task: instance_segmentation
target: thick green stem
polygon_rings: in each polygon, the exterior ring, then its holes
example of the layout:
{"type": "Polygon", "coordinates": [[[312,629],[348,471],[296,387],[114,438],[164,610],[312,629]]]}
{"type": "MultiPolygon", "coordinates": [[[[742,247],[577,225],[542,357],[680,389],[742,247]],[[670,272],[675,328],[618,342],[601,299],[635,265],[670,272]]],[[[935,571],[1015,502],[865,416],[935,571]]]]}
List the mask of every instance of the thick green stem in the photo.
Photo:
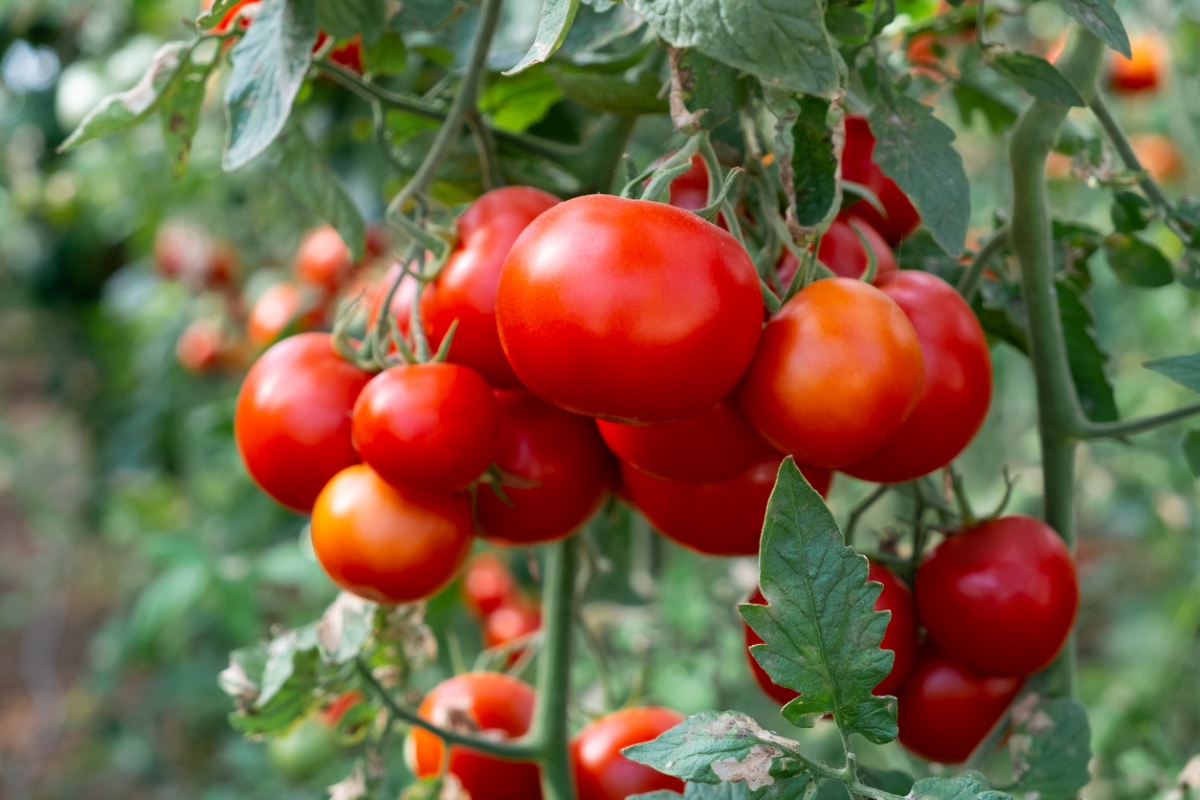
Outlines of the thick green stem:
{"type": "Polygon", "coordinates": [[[539,661],[537,682],[538,698],[533,722],[528,737],[536,751],[541,770],[543,797],[547,800],[575,800],[569,756],[567,716],[570,688],[571,654],[577,540],[573,536],[547,546],[542,610],[544,643],[539,661]]]}

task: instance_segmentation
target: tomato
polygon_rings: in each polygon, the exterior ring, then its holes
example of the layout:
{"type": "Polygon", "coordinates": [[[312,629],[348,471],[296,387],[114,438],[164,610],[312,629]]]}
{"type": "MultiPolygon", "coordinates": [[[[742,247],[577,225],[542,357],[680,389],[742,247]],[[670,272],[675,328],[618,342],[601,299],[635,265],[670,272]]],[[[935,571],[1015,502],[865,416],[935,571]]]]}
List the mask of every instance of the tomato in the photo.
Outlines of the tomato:
{"type": "Polygon", "coordinates": [[[979,677],[954,658],[941,652],[928,641],[918,650],[912,670],[897,692],[899,740],[906,748],[926,759],[943,763],[959,763],[965,760],[1000,718],[1019,690],[1022,682],[1019,678],[979,677]]]}
{"type": "Polygon", "coordinates": [[[1144,33],[1130,37],[1130,46],[1132,58],[1127,59],[1121,54],[1115,54],[1111,62],[1108,79],[1110,88],[1117,92],[1128,93],[1151,92],[1157,89],[1160,84],[1164,70],[1163,63],[1163,56],[1167,51],[1167,45],[1157,33],[1144,33]]]}
{"type": "Polygon", "coordinates": [[[525,390],[496,391],[500,412],[500,427],[495,462],[501,470],[519,479],[537,484],[521,488],[505,485],[502,489],[514,506],[507,505],[489,487],[481,486],[477,493],[477,516],[484,538],[500,544],[529,544],[562,538],[575,530],[591,516],[603,500],[611,483],[613,471],[612,456],[605,447],[592,420],[570,414],[548,405],[525,390]]]}
{"type": "Polygon", "coordinates": [[[516,580],[506,564],[495,553],[485,552],[474,557],[469,561],[463,576],[462,591],[464,605],[476,617],[483,618],[516,595],[516,580]]]}
{"type": "Polygon", "coordinates": [[[738,397],[748,420],[768,442],[782,452],[794,454],[797,461],[833,468],[857,462],[880,448],[898,432],[918,400],[922,385],[922,359],[919,339],[901,308],[881,290],[855,279],[835,278],[812,282],[787,302],[769,321],[754,359],[739,388],[738,397]]]}
{"type": "Polygon", "coordinates": [[[669,186],[669,204],[675,207],[691,211],[696,211],[707,207],[709,182],[707,167],[702,156],[698,154],[691,157],[691,168],[673,180],[669,186]]]}
{"type": "Polygon", "coordinates": [[[733,479],[757,463],[776,453],[751,427],[732,398],[727,398],[695,417],[676,423],[654,426],[635,426],[603,421],[598,422],[600,433],[611,450],[621,459],[647,474],[660,479],[697,484],[718,483],[733,479]]]}
{"type": "Polygon", "coordinates": [[[1179,149],[1169,137],[1160,134],[1142,133],[1128,136],[1130,145],[1142,166],[1153,180],[1165,182],[1181,177],[1184,167],[1184,161],[1179,149]]]}
{"type": "Polygon", "coordinates": [[[302,239],[296,254],[293,268],[296,278],[300,281],[332,293],[348,277],[353,267],[350,251],[332,225],[324,225],[306,233],[302,239]]]}
{"type": "Polygon", "coordinates": [[[202,228],[185,222],[171,221],[160,226],[156,232],[154,247],[154,257],[160,274],[164,277],[179,281],[194,289],[219,287],[230,284],[237,270],[237,251],[231,243],[214,239],[209,233],[202,228]]]}
{"type": "MultiPolygon", "coordinates": [[[[258,0],[238,0],[227,10],[222,18],[211,30],[215,33],[226,33],[245,8],[249,12],[253,12],[257,8],[258,0]]],[[[202,0],[201,5],[202,10],[207,11],[213,5],[213,0],[202,0]]],[[[246,28],[253,14],[249,13],[240,21],[241,27],[246,28]]]]}
{"type": "Polygon", "coordinates": [[[516,242],[502,270],[497,298],[497,320],[504,349],[518,377],[538,395],[567,411],[624,423],[658,424],[685,420],[706,410],[728,394],[749,363],[762,328],[763,305],[758,275],[747,253],[730,234],[690,213],[666,204],[592,194],[564,202],[539,217],[516,242]]]}
{"type": "Polygon", "coordinates": [[[499,410],[490,387],[473,369],[454,364],[425,363],[393,367],[372,378],[359,396],[352,415],[353,440],[362,459],[390,484],[449,495],[465,487],[483,472],[492,461],[499,429],[499,410]]]}
{"type": "MultiPolygon", "coordinates": [[[[871,225],[851,215],[835,219],[822,238],[817,252],[818,260],[838,276],[848,278],[861,278],[866,272],[869,265],[869,258],[856,229],[868,243],[876,262],[876,272],[875,283],[898,270],[896,259],[891,247],[871,225]]],[[[781,286],[788,287],[799,265],[798,260],[786,249],[778,265],[778,276],[781,286]]]]}
{"type": "MultiPolygon", "coordinates": [[[[336,44],[329,52],[328,56],[329,60],[356,73],[361,74],[365,71],[362,56],[361,34],[355,34],[352,38],[340,44],[336,44]]],[[[326,33],[319,31],[317,39],[312,49],[314,54],[324,45],[328,38],[326,33]]]]}
{"type": "Polygon", "coordinates": [[[248,372],[238,395],[234,423],[236,443],[252,479],[267,493],[283,505],[307,514],[325,484],[343,468],[359,462],[351,441],[350,413],[356,398],[371,376],[335,354],[329,334],[310,333],[288,338],[266,351],[248,372]]]}
{"type": "Polygon", "coordinates": [[[853,205],[853,213],[876,229],[888,243],[894,246],[918,227],[920,223],[920,215],[907,197],[895,182],[884,174],[880,168],[872,159],[876,141],[865,118],[848,114],[845,119],[846,140],[841,161],[843,179],[865,186],[875,194],[886,213],[882,215],[867,201],[861,200],[853,205]]]}
{"type": "MultiPolygon", "coordinates": [[[[541,612],[537,603],[525,597],[514,595],[506,600],[498,607],[488,614],[484,622],[484,641],[487,648],[497,648],[530,636],[541,629],[541,612]]],[[[515,661],[522,648],[518,648],[513,654],[511,661],[515,661]]]]}
{"type": "Polygon", "coordinates": [[[309,289],[301,287],[294,283],[285,281],[270,286],[256,300],[251,310],[247,323],[247,337],[250,343],[257,347],[264,347],[273,343],[291,329],[303,331],[318,327],[324,320],[324,310],[309,289]]]}
{"type": "MultiPolygon", "coordinates": [[[[514,739],[526,734],[531,723],[535,701],[535,691],[522,681],[499,673],[479,672],[459,675],[442,682],[429,693],[418,709],[420,717],[440,726],[461,729],[468,727],[490,738],[514,739]]],[[[506,761],[455,745],[450,748],[449,772],[457,777],[470,797],[491,800],[541,800],[539,769],[535,763],[506,761]]],[[[439,774],[444,756],[444,743],[432,733],[413,727],[408,744],[411,766],[417,777],[426,778],[439,774]]]]}
{"type": "Polygon", "coordinates": [[[927,555],[916,576],[919,615],[931,639],[946,653],[980,676],[1014,677],[1029,675],[1049,665],[1065,643],[1078,610],[1079,592],[1075,568],[1069,550],[1054,530],[1041,521],[1020,514],[991,520],[946,539],[927,555]]]}
{"type": "Polygon", "coordinates": [[[878,287],[901,307],[917,333],[925,371],[920,399],[897,433],[879,450],[863,460],[841,470],[860,479],[886,483],[906,482],[945,466],[962,452],[984,421],[991,399],[992,373],[987,339],[973,310],[953,287],[930,273],[905,270],[882,279],[878,287]]]}
{"type": "Polygon", "coordinates": [[[627,797],[663,790],[682,793],[685,784],[680,779],[661,773],[651,767],[631,761],[620,754],[623,748],[652,740],[685,720],[684,716],[674,710],[658,707],[636,707],[619,710],[594,721],[582,729],[570,742],[570,753],[578,800],[623,800],[627,797]]]}
{"type": "MultiPolygon", "coordinates": [[[[414,276],[406,275],[401,281],[392,297],[390,311],[402,335],[407,335],[409,331],[413,297],[421,286],[414,276]]],[[[389,290],[400,274],[402,268],[399,263],[394,263],[379,280],[365,291],[363,299],[367,320],[367,330],[372,330],[377,320],[381,308],[389,290]]]]}
{"type": "Polygon", "coordinates": [[[187,371],[198,374],[210,372],[218,366],[224,345],[224,335],[219,323],[209,319],[199,319],[190,323],[177,341],[175,351],[178,362],[187,371]]]}
{"type": "Polygon", "coordinates": [[[458,323],[448,360],[475,368],[491,385],[501,388],[519,388],[521,384],[505,357],[497,331],[496,309],[497,287],[505,257],[518,237],[535,218],[560,202],[554,195],[529,187],[507,187],[487,192],[476,200],[457,220],[458,241],[449,259],[422,299],[422,315],[432,343],[440,343],[456,319],[458,323]]]}
{"type": "Polygon", "coordinates": [[[391,487],[366,464],[347,467],[330,480],[314,504],[311,528],[312,542],[318,561],[332,581],[342,589],[378,603],[392,604],[418,601],[434,595],[451,582],[468,556],[474,535],[469,498],[464,495],[448,497],[407,488],[391,487]]]}
{"type": "Polygon", "coordinates": [[[288,779],[294,781],[304,781],[313,777],[337,756],[338,748],[333,729],[321,720],[319,714],[304,719],[282,735],[267,740],[267,750],[273,766],[288,779]]]}
{"type": "MultiPolygon", "coordinates": [[[[767,505],[782,458],[777,452],[731,480],[711,485],[696,485],[651,477],[627,463],[621,463],[621,481],[625,495],[660,533],[678,544],[704,554],[719,556],[752,555],[758,552],[767,505]]],[[[832,477],[828,470],[799,464],[804,475],[822,496],[827,494],[832,477]]]]}

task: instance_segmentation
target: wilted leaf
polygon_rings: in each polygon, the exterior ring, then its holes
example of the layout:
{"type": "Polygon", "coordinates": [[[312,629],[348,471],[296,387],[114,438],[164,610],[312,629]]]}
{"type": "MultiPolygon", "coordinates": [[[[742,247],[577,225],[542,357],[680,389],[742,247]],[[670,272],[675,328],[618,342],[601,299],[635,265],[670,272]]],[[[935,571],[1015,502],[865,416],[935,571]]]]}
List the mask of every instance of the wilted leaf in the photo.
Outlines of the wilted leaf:
{"type": "Polygon", "coordinates": [[[1013,727],[1009,743],[1015,783],[1010,790],[1015,797],[1031,800],[1073,800],[1089,781],[1090,733],[1086,710],[1078,701],[1070,698],[1046,698],[1032,692],[1012,707],[1011,715],[1013,727]]]}
{"type": "Polygon", "coordinates": [[[208,78],[218,62],[215,52],[207,61],[199,63],[190,58],[183,63],[163,92],[161,99],[161,114],[163,131],[168,152],[172,158],[172,175],[178,179],[186,172],[189,161],[191,145],[199,124],[202,105],[205,98],[208,78]]]}

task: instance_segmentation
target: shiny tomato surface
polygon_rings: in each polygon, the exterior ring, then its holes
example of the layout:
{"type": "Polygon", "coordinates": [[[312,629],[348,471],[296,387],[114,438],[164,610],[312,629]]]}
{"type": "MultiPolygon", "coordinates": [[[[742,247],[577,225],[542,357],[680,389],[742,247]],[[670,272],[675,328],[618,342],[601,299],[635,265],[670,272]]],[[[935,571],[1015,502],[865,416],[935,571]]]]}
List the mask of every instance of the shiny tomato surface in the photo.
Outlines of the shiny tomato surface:
{"type": "Polygon", "coordinates": [[[865,200],[860,200],[852,206],[853,214],[870,224],[893,247],[920,225],[920,215],[909,199],[892,179],[886,176],[873,159],[876,142],[867,120],[861,116],[849,115],[845,119],[846,140],[841,161],[843,178],[864,186],[875,194],[886,213],[881,215],[877,209],[865,200]]]}
{"type": "Polygon", "coordinates": [[[325,225],[312,230],[304,235],[297,251],[294,264],[294,272],[297,279],[303,282],[330,292],[334,291],[349,275],[353,267],[350,250],[344,243],[341,237],[331,225],[325,225]]]}
{"type": "Polygon", "coordinates": [[[684,785],[681,780],[625,758],[620,752],[623,748],[652,740],[685,720],[683,715],[670,709],[659,707],[634,707],[620,710],[600,718],[586,726],[571,740],[570,749],[578,800],[622,800],[631,796],[662,790],[682,793],[684,785]]]}

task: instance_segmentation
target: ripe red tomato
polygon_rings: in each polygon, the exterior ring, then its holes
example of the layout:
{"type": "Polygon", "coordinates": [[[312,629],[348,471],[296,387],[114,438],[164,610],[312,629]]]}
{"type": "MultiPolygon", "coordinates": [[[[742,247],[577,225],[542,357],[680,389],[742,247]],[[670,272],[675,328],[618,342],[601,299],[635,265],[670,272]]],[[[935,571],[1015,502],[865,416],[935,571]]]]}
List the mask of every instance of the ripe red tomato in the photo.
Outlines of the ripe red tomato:
{"type": "Polygon", "coordinates": [[[524,232],[506,259],[497,294],[497,320],[505,352],[517,375],[539,396],[568,411],[624,423],[659,424],[684,420],[705,411],[728,394],[749,363],[761,330],[763,305],[758,275],[747,253],[730,234],[690,213],[666,204],[592,194],[567,201],[546,212],[524,232]]]}
{"type": "Polygon", "coordinates": [[[498,284],[504,260],[517,238],[536,217],[560,202],[554,195],[529,187],[506,187],[488,192],[476,200],[457,220],[458,243],[434,284],[429,287],[422,299],[422,315],[432,343],[440,343],[455,320],[459,321],[448,359],[475,369],[494,387],[517,388],[522,385],[506,359],[497,331],[496,309],[498,284]]]}
{"type": "Polygon", "coordinates": [[[1050,526],[1031,517],[1016,515],[992,520],[948,538],[927,555],[916,576],[919,615],[930,637],[940,648],[980,676],[1015,677],[1029,675],[1048,665],[1060,651],[1068,636],[1078,608],[1079,592],[1074,564],[1068,548],[1050,526]]]}
{"type": "Polygon", "coordinates": [[[623,748],[655,739],[661,734],[684,721],[684,716],[674,710],[658,707],[635,707],[617,711],[588,724],[571,740],[570,751],[578,800],[623,800],[630,796],[662,790],[680,793],[684,790],[683,781],[627,759],[620,753],[623,748]]]}
{"type": "Polygon", "coordinates": [[[204,228],[184,222],[170,221],[160,226],[156,232],[154,247],[154,257],[160,274],[166,278],[180,281],[192,289],[214,288],[229,285],[237,270],[237,251],[231,243],[214,239],[204,228]]]}
{"type": "MultiPolygon", "coordinates": [[[[484,734],[504,739],[514,739],[526,734],[531,723],[535,701],[535,691],[522,681],[499,673],[479,672],[459,675],[442,682],[427,695],[417,711],[421,717],[439,726],[460,728],[467,725],[484,734]]],[[[457,777],[470,797],[491,800],[541,800],[539,769],[535,763],[506,761],[455,745],[450,748],[448,772],[457,777]]],[[[409,741],[410,765],[418,778],[426,778],[439,774],[444,759],[444,744],[438,737],[414,726],[409,741]]]]}
{"type": "Polygon", "coordinates": [[[296,254],[293,270],[298,280],[332,293],[349,275],[353,267],[350,250],[344,243],[341,237],[331,225],[324,225],[306,233],[302,239],[296,254]]]}
{"type": "Polygon", "coordinates": [[[495,553],[485,552],[474,557],[468,562],[462,581],[462,592],[464,605],[476,617],[483,618],[499,607],[516,594],[516,580],[506,564],[495,553]]]}
{"type": "Polygon", "coordinates": [[[352,420],[353,441],[360,455],[384,480],[396,487],[409,487],[448,495],[464,488],[487,468],[494,456],[499,428],[499,410],[490,387],[475,371],[457,364],[426,363],[393,367],[375,376],[364,388],[355,405],[352,420]]]}
{"type": "MultiPolygon", "coordinates": [[[[701,553],[718,556],[753,555],[757,553],[768,502],[782,458],[777,452],[731,480],[711,485],[696,485],[652,477],[623,462],[620,467],[624,496],[643,513],[656,530],[676,543],[701,553]]],[[[798,464],[805,477],[823,497],[828,491],[833,476],[828,470],[798,464]]]]}
{"type": "MultiPolygon", "coordinates": [[[[487,648],[497,648],[534,634],[541,628],[541,613],[538,604],[526,597],[514,595],[488,614],[484,622],[484,643],[487,648]]],[[[515,661],[523,648],[519,648],[511,657],[510,662],[515,661]]]]}
{"type": "Polygon", "coordinates": [[[703,157],[698,154],[692,157],[690,169],[672,181],[669,187],[669,204],[675,207],[691,211],[696,211],[707,207],[709,182],[707,170],[703,157]]]}
{"type": "Polygon", "coordinates": [[[503,544],[528,544],[553,540],[566,536],[586,521],[599,506],[611,484],[613,469],[612,456],[605,447],[592,420],[574,415],[548,405],[525,390],[496,391],[500,412],[500,430],[494,462],[506,473],[537,484],[526,488],[506,486],[502,489],[514,506],[507,505],[489,487],[481,487],[477,493],[477,517],[484,539],[503,544]]]}
{"type": "MultiPolygon", "coordinates": [[[[355,34],[352,38],[340,44],[334,46],[329,53],[329,60],[354,72],[360,74],[364,73],[364,66],[362,56],[361,34],[355,34]]],[[[324,45],[328,38],[325,32],[319,30],[317,39],[312,49],[314,54],[324,45]]]]}
{"type": "Polygon", "coordinates": [[[726,398],[695,417],[676,423],[654,426],[638,426],[602,421],[598,422],[600,433],[611,450],[621,459],[647,474],[660,479],[697,484],[720,483],[734,478],[759,462],[769,458],[776,452],[753,430],[732,398],[726,398]]]}
{"type": "Polygon", "coordinates": [[[177,340],[175,351],[178,363],[186,370],[198,375],[210,372],[218,366],[220,362],[225,338],[219,322],[209,319],[198,319],[190,323],[177,340]]]}
{"type": "MultiPolygon", "coordinates": [[[[855,229],[862,233],[870,247],[876,261],[876,274],[874,283],[878,284],[883,278],[896,272],[898,268],[894,253],[882,236],[869,224],[853,216],[836,218],[822,238],[817,252],[818,260],[838,276],[857,279],[864,275],[869,265],[868,255],[855,229]]],[[[778,279],[785,288],[789,285],[799,265],[798,260],[786,249],[778,265],[778,279]]]]}
{"type": "Polygon", "coordinates": [[[269,286],[255,301],[247,322],[247,339],[255,347],[264,347],[273,343],[289,330],[304,331],[320,326],[324,320],[324,309],[314,296],[311,289],[303,288],[292,282],[286,281],[269,286]]]}
{"type": "Polygon", "coordinates": [[[917,332],[925,372],[919,401],[896,434],[878,451],[841,471],[861,479],[885,483],[906,482],[943,467],[962,452],[984,421],[991,399],[992,372],[987,339],[973,311],[954,288],[933,274],[905,270],[884,278],[877,286],[900,306],[917,332]]]}
{"type": "MultiPolygon", "coordinates": [[[[394,263],[379,280],[366,288],[363,297],[363,301],[366,314],[366,323],[368,331],[373,330],[387,294],[402,270],[400,263],[394,263]]],[[[419,283],[413,275],[407,275],[401,281],[392,297],[390,308],[391,313],[401,334],[408,335],[413,297],[419,289],[419,283]]]]}
{"type": "Polygon", "coordinates": [[[1125,93],[1153,92],[1160,85],[1163,72],[1163,56],[1168,48],[1162,37],[1155,33],[1145,33],[1129,37],[1132,58],[1128,59],[1120,54],[1115,54],[1112,59],[1109,71],[1109,86],[1115,91],[1125,93]]]}
{"type": "Polygon", "coordinates": [[[921,395],[922,367],[920,343],[911,323],[897,304],[878,289],[860,281],[843,278],[818,280],[802,289],[777,312],[766,327],[756,355],[737,393],[744,413],[761,435],[781,452],[793,453],[798,461],[831,468],[852,464],[881,448],[898,431],[921,395]]]}
{"type": "Polygon", "coordinates": [[[337,472],[359,461],[351,441],[350,413],[356,398],[371,376],[335,354],[329,334],[309,333],[289,338],[267,350],[249,371],[239,392],[234,421],[236,443],[252,479],[267,493],[283,505],[306,514],[325,485],[337,472]]]}
{"type": "Polygon", "coordinates": [[[897,692],[899,740],[906,748],[926,759],[943,763],[959,763],[966,759],[1001,716],[1019,691],[1022,682],[1019,678],[979,677],[960,662],[938,650],[932,643],[927,642],[918,650],[912,670],[897,692]]]}
{"type": "Polygon", "coordinates": [[[390,486],[369,467],[361,464],[345,468],[330,480],[315,502],[311,524],[312,542],[318,561],[335,584],[347,591],[379,603],[406,603],[428,598],[451,582],[468,556],[474,536],[469,499],[464,495],[448,497],[406,488],[400,489],[390,486]]]}
{"type": "Polygon", "coordinates": [[[894,246],[918,227],[920,223],[920,215],[905,194],[891,178],[887,177],[872,159],[876,141],[865,118],[848,114],[845,119],[846,139],[841,161],[843,179],[863,185],[871,190],[879,200],[887,216],[881,215],[868,201],[862,200],[853,205],[853,213],[876,229],[888,243],[894,246]]]}
{"type": "MultiPolygon", "coordinates": [[[[873,695],[882,696],[895,694],[912,668],[918,647],[918,631],[916,607],[911,593],[907,586],[889,570],[871,561],[867,580],[881,583],[883,587],[873,607],[877,611],[890,611],[891,615],[881,645],[881,649],[893,651],[894,659],[891,671],[873,690],[873,695]]],[[[769,697],[784,705],[799,695],[796,691],[775,685],[749,651],[750,646],[764,642],[747,624],[743,623],[748,661],[758,684],[769,697]]],[[[757,588],[747,603],[765,605],[767,601],[757,588]]]]}

